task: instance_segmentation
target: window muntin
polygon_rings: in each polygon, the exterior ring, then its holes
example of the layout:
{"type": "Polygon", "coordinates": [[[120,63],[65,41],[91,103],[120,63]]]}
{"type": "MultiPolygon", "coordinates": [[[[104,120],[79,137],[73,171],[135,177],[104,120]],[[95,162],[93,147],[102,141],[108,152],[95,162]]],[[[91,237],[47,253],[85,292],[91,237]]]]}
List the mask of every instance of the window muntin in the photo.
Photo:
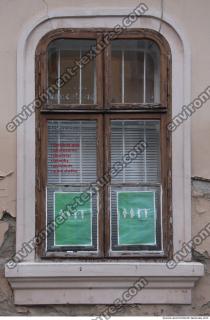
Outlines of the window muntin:
{"type": "MultiPolygon", "coordinates": [[[[151,147],[143,161],[141,155],[139,160],[134,161],[134,167],[124,172],[120,173],[118,177],[109,184],[99,188],[99,192],[91,202],[96,204],[93,209],[94,213],[92,217],[92,228],[98,240],[87,247],[83,246],[55,246],[55,239],[50,239],[46,248],[42,251],[42,255],[52,256],[85,257],[110,257],[115,256],[119,257],[158,256],[163,256],[167,254],[169,246],[166,242],[169,236],[167,232],[168,220],[167,214],[168,206],[167,196],[171,194],[167,186],[167,175],[169,167],[167,156],[167,142],[166,125],[168,102],[168,86],[166,86],[168,79],[168,63],[163,63],[167,56],[162,41],[157,41],[149,40],[135,34],[134,37],[112,41],[112,44],[96,57],[96,96],[101,98],[99,107],[93,104],[73,104],[69,101],[58,105],[56,99],[52,103],[49,111],[54,113],[53,121],[57,121],[61,117],[63,121],[67,118],[73,123],[76,119],[80,122],[85,119],[91,120],[91,115],[88,111],[95,110],[100,118],[100,126],[97,125],[97,141],[100,145],[96,152],[97,172],[97,178],[102,177],[110,169],[113,159],[111,139],[112,126],[121,123],[128,125],[131,121],[136,124],[130,138],[130,143],[135,137],[135,133],[149,128],[149,122],[153,130],[152,136],[149,132],[143,136],[151,142],[151,147]],[[122,228],[116,222],[117,211],[112,211],[111,206],[116,206],[118,194],[128,191],[132,194],[137,193],[150,196],[154,205],[154,209],[152,215],[154,239],[147,243],[138,239],[138,244],[132,243],[126,244],[116,239],[116,234],[120,232],[123,238],[122,228]],[[114,43],[119,41],[118,46],[124,45],[124,39],[132,47],[134,43],[143,48],[143,69],[142,83],[138,83],[143,86],[143,93],[132,93],[133,86],[129,84],[130,78],[127,79],[130,102],[120,103],[111,102],[112,98],[112,87],[114,88],[112,81],[112,53],[111,48],[114,43]],[[114,116],[111,124],[109,114],[104,114],[102,109],[110,109],[110,113],[118,111],[119,116],[114,116]],[[72,113],[67,113],[68,109],[75,112],[83,111],[75,117],[72,113]],[[132,109],[137,113],[135,118],[128,115],[132,109]],[[131,99],[139,96],[142,95],[143,103],[139,100],[131,99]],[[139,171],[138,165],[145,169],[139,171]],[[147,52],[150,43],[151,52],[147,52]],[[144,59],[146,55],[148,60],[144,59]],[[97,216],[97,225],[95,220],[97,216]]],[[[70,183],[70,176],[59,174],[61,181],[67,178],[66,184],[50,185],[46,187],[50,197],[50,192],[82,192],[85,184],[70,183]]],[[[121,84],[114,85],[118,90],[118,97],[122,98],[122,84],[126,82],[120,77],[121,84]]],[[[133,64],[142,65],[139,52],[134,52],[134,57],[138,58],[133,64]]],[[[131,215],[138,219],[143,217],[143,211],[135,214],[132,210],[131,215]]],[[[117,47],[118,53],[115,65],[119,65],[122,54],[117,47]]],[[[96,35],[97,40],[103,38],[103,34],[100,30],[96,35]]],[[[128,63],[128,70],[133,63],[131,59],[128,63]]],[[[70,33],[66,38],[75,39],[75,33],[72,38],[70,33]]],[[[44,145],[41,150],[46,150],[46,139],[44,145]]],[[[78,32],[76,40],[84,41],[80,39],[78,32]]],[[[128,49],[128,56],[133,54],[128,49]]],[[[47,199],[43,199],[42,204],[46,203],[47,199]]],[[[42,108],[47,110],[47,104],[42,108]]],[[[122,156],[120,149],[118,156],[122,156]]],[[[43,114],[39,113],[40,120],[43,114]]],[[[80,37],[84,38],[84,32],[80,37]]],[[[159,40],[156,35],[155,40],[159,40]]],[[[42,79],[46,76],[42,74],[42,79]]],[[[117,149],[120,144],[121,136],[117,149]]]]}

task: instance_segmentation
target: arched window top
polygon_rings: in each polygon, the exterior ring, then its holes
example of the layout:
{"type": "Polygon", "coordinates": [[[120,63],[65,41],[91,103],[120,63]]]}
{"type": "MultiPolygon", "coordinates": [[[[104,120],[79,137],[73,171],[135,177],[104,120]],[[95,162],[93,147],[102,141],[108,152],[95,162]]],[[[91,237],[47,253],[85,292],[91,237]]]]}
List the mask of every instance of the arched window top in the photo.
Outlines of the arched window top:
{"type": "MultiPolygon", "coordinates": [[[[111,68],[112,90],[112,102],[121,103],[160,103],[160,50],[158,46],[154,41],[146,39],[121,39],[112,41],[111,46],[111,68]]],[[[48,86],[53,85],[65,72],[67,68],[73,67],[75,61],[78,61],[97,46],[96,40],[86,39],[56,39],[49,44],[48,49],[48,86]]],[[[55,94],[50,97],[51,102],[70,104],[87,104],[96,103],[96,67],[95,60],[92,60],[87,67],[81,69],[75,76],[70,85],[66,85],[55,94]]]]}
{"type": "Polygon", "coordinates": [[[170,64],[170,50],[168,44],[162,36],[156,32],[144,29],[134,30],[130,30],[125,33],[113,37],[113,32],[109,30],[99,30],[95,29],[90,31],[84,30],[56,30],[46,35],[40,42],[37,51],[42,53],[42,61],[43,67],[41,71],[42,85],[41,92],[46,91],[48,92],[47,102],[42,105],[44,109],[86,109],[116,109],[121,108],[130,110],[131,108],[142,110],[154,108],[156,109],[168,109],[167,97],[170,90],[169,86],[170,64]]]}

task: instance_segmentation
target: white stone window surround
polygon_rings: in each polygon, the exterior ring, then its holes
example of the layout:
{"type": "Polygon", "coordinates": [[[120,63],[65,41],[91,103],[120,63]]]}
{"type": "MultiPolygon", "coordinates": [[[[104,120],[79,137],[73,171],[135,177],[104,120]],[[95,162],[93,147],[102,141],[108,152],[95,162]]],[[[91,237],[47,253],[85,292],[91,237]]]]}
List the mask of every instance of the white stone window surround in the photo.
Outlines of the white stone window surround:
{"type": "MultiPolygon", "coordinates": [[[[34,252],[14,269],[6,269],[5,273],[12,286],[16,304],[57,304],[70,303],[93,304],[110,304],[117,298],[121,297],[123,291],[129,288],[135,280],[142,276],[148,278],[149,284],[142,293],[137,294],[129,303],[191,304],[191,289],[196,281],[204,274],[204,268],[202,264],[195,262],[190,262],[191,257],[189,256],[173,270],[167,269],[165,263],[155,262],[86,262],[75,262],[71,261],[55,262],[49,260],[41,261],[36,261],[34,252]]],[[[47,18],[41,16],[30,22],[25,26],[18,42],[17,57],[17,112],[21,112],[22,106],[31,102],[35,96],[35,50],[40,39],[48,32],[58,28],[71,28],[112,27],[119,23],[121,25],[122,18],[130,12],[131,8],[94,9],[72,8],[67,7],[49,11],[47,18]]],[[[190,120],[188,120],[173,133],[172,140],[172,179],[173,232],[174,253],[181,248],[182,243],[190,241],[191,235],[191,151],[190,120]]],[[[21,244],[33,238],[35,234],[35,117],[34,115],[17,129],[17,250],[21,248],[21,244]]],[[[161,25],[161,33],[169,43],[172,54],[172,110],[173,116],[181,111],[182,105],[190,103],[191,93],[191,71],[190,48],[187,38],[172,18],[165,15],[161,25]]],[[[136,28],[146,28],[158,31],[160,26],[159,13],[149,7],[148,14],[140,18],[132,27],[136,28]]]]}

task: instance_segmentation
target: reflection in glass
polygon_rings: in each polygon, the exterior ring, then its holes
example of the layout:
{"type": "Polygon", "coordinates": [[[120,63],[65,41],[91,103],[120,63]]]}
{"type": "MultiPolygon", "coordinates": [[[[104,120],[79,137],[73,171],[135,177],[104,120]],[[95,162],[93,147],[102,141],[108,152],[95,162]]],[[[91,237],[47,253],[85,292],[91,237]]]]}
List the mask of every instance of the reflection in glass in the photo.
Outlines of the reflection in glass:
{"type": "Polygon", "coordinates": [[[143,141],[145,142],[148,147],[142,152],[133,160],[131,164],[125,167],[119,172],[117,176],[112,178],[113,182],[122,183],[160,183],[160,124],[159,120],[113,120],[111,127],[111,166],[113,167],[115,163],[119,160],[119,155],[124,156],[122,155],[128,154],[130,150],[132,150],[134,146],[143,141]]]}
{"type": "Polygon", "coordinates": [[[112,71],[112,102],[117,103],[160,103],[160,65],[159,67],[160,54],[158,46],[153,41],[147,40],[129,40],[114,40],[112,43],[112,65],[111,63],[112,71]]]}
{"type": "MultiPolygon", "coordinates": [[[[74,75],[66,84],[57,90],[56,94],[51,94],[49,99],[49,103],[60,104],[96,104],[96,73],[95,58],[88,63],[81,68],[78,68],[74,75]]],[[[70,68],[76,65],[75,62],[79,62],[82,57],[94,46],[96,45],[96,41],[94,40],[63,39],[59,39],[51,42],[48,48],[48,87],[55,84],[57,79],[61,77],[63,73],[65,73],[67,68],[70,68]]]]}

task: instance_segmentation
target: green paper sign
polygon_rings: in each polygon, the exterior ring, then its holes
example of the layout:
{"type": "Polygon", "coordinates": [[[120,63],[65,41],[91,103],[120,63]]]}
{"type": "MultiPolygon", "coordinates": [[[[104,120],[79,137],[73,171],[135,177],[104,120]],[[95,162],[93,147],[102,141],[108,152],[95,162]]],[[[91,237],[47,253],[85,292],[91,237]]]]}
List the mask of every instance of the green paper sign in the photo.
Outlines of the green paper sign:
{"type": "Polygon", "coordinates": [[[118,230],[118,245],[156,245],[156,223],[155,200],[155,192],[147,191],[130,191],[126,192],[117,192],[118,230]]]}
{"type": "MultiPolygon", "coordinates": [[[[55,228],[55,232],[54,243],[55,246],[92,246],[92,203],[91,192],[90,194],[89,200],[83,204],[78,206],[78,209],[64,221],[64,223],[55,228]]],[[[54,208],[55,218],[60,215],[65,217],[64,213],[64,209],[70,204],[74,202],[75,197],[80,197],[83,192],[54,192],[54,208]]]]}

